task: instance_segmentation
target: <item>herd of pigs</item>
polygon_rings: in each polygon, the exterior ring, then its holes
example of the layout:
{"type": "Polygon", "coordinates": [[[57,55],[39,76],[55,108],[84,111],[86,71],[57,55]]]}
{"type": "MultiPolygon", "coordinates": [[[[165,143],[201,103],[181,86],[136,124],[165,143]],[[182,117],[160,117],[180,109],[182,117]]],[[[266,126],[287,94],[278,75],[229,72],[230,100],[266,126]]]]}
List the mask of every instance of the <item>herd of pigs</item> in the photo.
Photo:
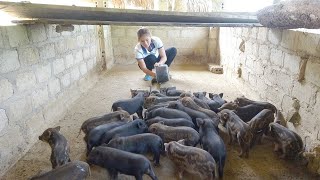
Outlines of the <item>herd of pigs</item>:
{"type": "Polygon", "coordinates": [[[240,148],[239,157],[248,158],[250,149],[260,143],[262,138],[266,138],[275,142],[275,149],[281,158],[299,160],[304,149],[301,137],[296,133],[281,125],[278,120],[279,112],[271,103],[250,100],[244,97],[239,97],[228,103],[223,98],[223,94],[217,94],[209,93],[207,98],[205,92],[186,92],[172,87],[150,91],[144,90],[131,90],[132,98],[120,100],[113,103],[112,112],[98,117],[91,118],[83,122],[81,129],[85,134],[87,162],[79,161],[71,161],[69,157],[70,148],[66,139],[59,131],[61,127],[50,128],[44,131],[39,139],[48,143],[52,150],[50,158],[53,170],[33,177],[30,179],[86,179],[90,173],[90,165],[94,164],[108,170],[111,179],[117,179],[119,173],[134,176],[137,180],[141,180],[145,173],[154,180],[158,179],[152,167],[160,165],[160,156],[167,156],[175,165],[180,179],[183,179],[183,171],[196,175],[201,179],[218,179],[223,177],[224,167],[227,156],[226,146],[219,133],[228,133],[229,144],[238,143],[240,148]],[[149,153],[153,155],[153,165],[144,155],[149,153]]]}

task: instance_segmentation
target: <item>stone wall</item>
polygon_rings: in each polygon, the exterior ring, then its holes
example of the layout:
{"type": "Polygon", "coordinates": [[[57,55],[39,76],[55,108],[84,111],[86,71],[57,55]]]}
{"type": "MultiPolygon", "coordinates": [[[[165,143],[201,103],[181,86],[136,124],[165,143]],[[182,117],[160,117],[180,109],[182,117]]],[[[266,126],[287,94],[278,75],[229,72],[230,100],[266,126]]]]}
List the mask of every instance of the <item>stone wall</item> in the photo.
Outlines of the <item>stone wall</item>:
{"type": "Polygon", "coordinates": [[[320,144],[319,138],[320,124],[320,64],[320,35],[297,31],[260,28],[220,28],[220,43],[221,63],[224,67],[225,77],[231,82],[235,84],[244,95],[252,99],[259,100],[268,101],[274,104],[282,113],[286,121],[286,125],[300,134],[303,139],[307,138],[307,149],[320,144]],[[298,115],[292,120],[293,105],[297,109],[298,115]]]}
{"type": "Polygon", "coordinates": [[[77,99],[97,82],[97,71],[101,60],[97,56],[97,40],[94,26],[75,26],[74,32],[69,32],[55,33],[55,25],[36,24],[38,25],[4,27],[0,27],[0,148],[0,177],[22,156],[27,152],[32,145],[36,142],[43,131],[57,122],[77,99]]]}
{"type": "MultiPolygon", "coordinates": [[[[205,64],[209,62],[214,62],[216,57],[215,55],[217,51],[216,47],[217,37],[217,28],[199,27],[171,27],[158,26],[154,27],[148,27],[153,35],[159,37],[163,42],[165,48],[173,47],[177,47],[177,55],[173,63],[174,64],[205,64]],[[211,55],[209,57],[208,47],[210,47],[209,52],[210,50],[211,55]]],[[[116,64],[131,64],[136,63],[134,52],[134,47],[138,42],[136,33],[139,28],[138,26],[111,26],[112,42],[113,51],[114,59],[116,64]]]]}

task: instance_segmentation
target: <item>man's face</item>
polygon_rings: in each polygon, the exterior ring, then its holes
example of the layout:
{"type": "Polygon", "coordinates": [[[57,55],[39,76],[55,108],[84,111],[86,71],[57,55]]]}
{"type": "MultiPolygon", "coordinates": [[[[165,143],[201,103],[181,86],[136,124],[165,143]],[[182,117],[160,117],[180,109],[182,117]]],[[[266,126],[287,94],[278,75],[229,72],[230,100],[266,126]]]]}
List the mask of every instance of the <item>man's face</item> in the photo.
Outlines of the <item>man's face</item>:
{"type": "Polygon", "coordinates": [[[144,35],[140,37],[142,38],[139,39],[140,44],[145,48],[147,49],[150,45],[151,43],[151,37],[148,35],[144,35]]]}

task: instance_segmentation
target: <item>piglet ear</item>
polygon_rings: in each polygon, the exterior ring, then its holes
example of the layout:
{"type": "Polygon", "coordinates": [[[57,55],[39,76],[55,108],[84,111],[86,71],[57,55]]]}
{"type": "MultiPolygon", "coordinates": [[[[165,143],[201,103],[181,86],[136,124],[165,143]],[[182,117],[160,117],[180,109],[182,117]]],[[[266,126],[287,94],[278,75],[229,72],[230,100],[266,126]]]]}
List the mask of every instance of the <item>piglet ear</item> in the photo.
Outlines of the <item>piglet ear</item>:
{"type": "Polygon", "coordinates": [[[221,93],[218,95],[222,98],[223,97],[223,93],[221,93]]]}
{"type": "Polygon", "coordinates": [[[226,119],[224,120],[229,119],[229,114],[227,113],[223,113],[223,119],[226,119]]]}
{"type": "Polygon", "coordinates": [[[204,90],[203,95],[206,96],[207,92],[205,91],[204,90]]]}
{"type": "Polygon", "coordinates": [[[149,131],[152,133],[156,133],[156,128],[155,127],[151,127],[150,129],[149,127],[149,131]]]}
{"type": "Polygon", "coordinates": [[[61,127],[59,126],[58,126],[53,129],[56,129],[58,131],[60,131],[61,127]]]}
{"type": "Polygon", "coordinates": [[[164,122],[165,121],[159,121],[160,124],[165,125],[164,122]]]}
{"type": "Polygon", "coordinates": [[[196,122],[199,127],[204,124],[204,120],[201,118],[196,118],[196,122]]]}
{"type": "Polygon", "coordinates": [[[123,114],[119,114],[120,121],[121,120],[125,119],[124,118],[124,115],[123,114]]]}

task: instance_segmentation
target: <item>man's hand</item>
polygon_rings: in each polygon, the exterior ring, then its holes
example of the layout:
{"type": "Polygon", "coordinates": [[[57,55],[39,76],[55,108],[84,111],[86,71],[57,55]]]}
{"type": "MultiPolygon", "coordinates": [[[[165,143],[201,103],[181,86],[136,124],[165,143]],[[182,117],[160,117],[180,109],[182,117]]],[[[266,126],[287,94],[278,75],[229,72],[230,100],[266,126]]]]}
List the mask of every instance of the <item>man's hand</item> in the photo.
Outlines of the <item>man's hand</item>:
{"type": "Polygon", "coordinates": [[[152,72],[152,76],[155,77],[156,77],[156,73],[154,72],[152,72]]]}
{"type": "Polygon", "coordinates": [[[158,62],[154,64],[154,67],[157,67],[161,65],[162,64],[158,62]]]}

